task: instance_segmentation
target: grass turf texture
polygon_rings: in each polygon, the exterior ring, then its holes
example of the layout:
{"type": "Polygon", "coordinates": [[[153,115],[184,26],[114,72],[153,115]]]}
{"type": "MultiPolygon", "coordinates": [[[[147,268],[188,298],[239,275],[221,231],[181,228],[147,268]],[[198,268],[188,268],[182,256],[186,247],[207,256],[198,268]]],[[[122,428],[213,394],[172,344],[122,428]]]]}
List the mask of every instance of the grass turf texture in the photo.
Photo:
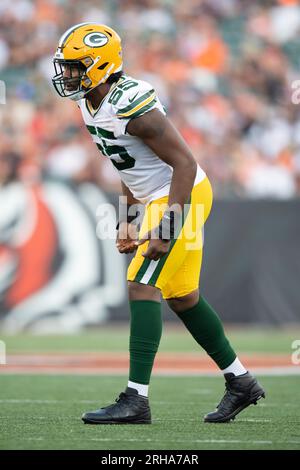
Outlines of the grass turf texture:
{"type": "Polygon", "coordinates": [[[153,425],[90,426],[82,424],[80,417],[82,412],[109,404],[123,389],[127,379],[122,377],[64,376],[21,376],[1,376],[1,389],[0,393],[1,417],[0,449],[96,449],[100,450],[149,449],[165,450],[206,449],[300,449],[300,431],[299,427],[300,411],[297,399],[300,378],[296,376],[276,377],[259,377],[268,394],[267,400],[261,400],[257,406],[252,406],[240,414],[233,423],[221,424],[204,424],[202,418],[205,413],[213,409],[222,394],[224,385],[222,377],[184,377],[153,377],[151,389],[151,404],[153,419],[153,425]]]}
{"type": "MultiPolygon", "coordinates": [[[[115,352],[128,351],[128,344],[129,326],[119,328],[117,325],[108,327],[103,326],[101,329],[91,332],[86,332],[79,335],[72,335],[68,336],[62,335],[40,336],[25,335],[9,336],[4,336],[0,335],[0,339],[6,343],[7,354],[22,352],[45,352],[49,351],[64,352],[95,351],[111,351],[115,352]]],[[[296,327],[293,329],[282,330],[278,329],[255,329],[248,327],[245,329],[226,329],[226,332],[233,346],[239,354],[240,352],[259,353],[285,353],[290,354],[294,351],[291,348],[292,342],[296,339],[300,339],[300,328],[296,327]]],[[[197,352],[201,354],[205,354],[186,330],[182,327],[173,328],[168,325],[164,325],[163,334],[160,345],[159,351],[192,352],[197,352]]]]}
{"type": "MultiPolygon", "coordinates": [[[[150,398],[153,420],[152,426],[91,426],[82,424],[81,413],[110,404],[126,386],[127,377],[90,376],[0,375],[0,449],[61,449],[136,450],[231,449],[300,449],[300,408],[298,402],[300,376],[258,377],[267,392],[267,399],[259,402],[257,406],[251,406],[241,413],[234,422],[227,424],[203,424],[203,415],[214,409],[224,392],[224,381],[222,377],[152,377],[150,398]]],[[[105,327],[98,331],[72,336],[32,336],[28,335],[1,337],[6,343],[7,353],[50,351],[76,352],[83,351],[127,351],[128,337],[128,328],[105,327]]],[[[229,330],[229,337],[238,352],[292,353],[291,345],[294,340],[300,338],[299,328],[292,330],[229,330]]],[[[183,330],[165,327],[159,351],[201,351],[191,337],[183,330]]]]}

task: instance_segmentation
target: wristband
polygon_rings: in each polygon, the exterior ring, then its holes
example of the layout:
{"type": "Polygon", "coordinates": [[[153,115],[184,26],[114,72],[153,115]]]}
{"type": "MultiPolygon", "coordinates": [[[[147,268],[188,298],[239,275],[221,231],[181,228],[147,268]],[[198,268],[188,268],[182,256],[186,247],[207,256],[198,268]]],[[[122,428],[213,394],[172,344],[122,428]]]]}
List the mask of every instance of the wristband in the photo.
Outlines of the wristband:
{"type": "Polygon", "coordinates": [[[175,216],[174,211],[166,211],[163,216],[158,227],[158,238],[164,241],[169,241],[174,239],[175,235],[175,216]]]}

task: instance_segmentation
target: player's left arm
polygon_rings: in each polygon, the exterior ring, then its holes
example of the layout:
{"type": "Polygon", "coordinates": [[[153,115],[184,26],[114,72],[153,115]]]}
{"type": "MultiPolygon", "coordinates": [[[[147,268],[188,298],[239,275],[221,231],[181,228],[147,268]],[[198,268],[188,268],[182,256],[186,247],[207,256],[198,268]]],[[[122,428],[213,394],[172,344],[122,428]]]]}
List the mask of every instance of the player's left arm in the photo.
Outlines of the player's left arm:
{"type": "MultiPolygon", "coordinates": [[[[127,126],[127,132],[132,135],[138,137],[162,160],[168,164],[173,168],[173,173],[169,196],[169,207],[176,204],[182,209],[189,199],[195,180],[197,169],[197,165],[192,154],[183,139],[167,117],[162,114],[157,108],[137,118],[130,120],[127,126]]],[[[168,252],[170,246],[170,242],[159,240],[151,240],[147,250],[143,255],[151,259],[156,260],[168,252]]],[[[149,235],[148,233],[138,244],[144,243],[149,235]]]]}

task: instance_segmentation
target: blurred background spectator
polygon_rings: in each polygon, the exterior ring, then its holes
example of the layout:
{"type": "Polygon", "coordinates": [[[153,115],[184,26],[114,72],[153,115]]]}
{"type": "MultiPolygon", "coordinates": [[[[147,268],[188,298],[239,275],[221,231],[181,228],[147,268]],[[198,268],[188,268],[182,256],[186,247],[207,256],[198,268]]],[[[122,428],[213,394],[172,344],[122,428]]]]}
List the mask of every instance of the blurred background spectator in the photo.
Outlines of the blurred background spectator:
{"type": "Polygon", "coordinates": [[[292,103],[292,82],[300,77],[300,6],[297,0],[137,0],[13,0],[0,0],[0,77],[6,84],[7,92],[6,105],[0,105],[0,186],[16,178],[28,183],[38,181],[47,176],[77,183],[85,181],[94,182],[106,191],[119,191],[119,178],[109,161],[99,154],[83,124],[79,111],[71,101],[60,99],[52,88],[51,78],[53,74],[52,57],[61,34],[74,24],[86,21],[105,23],[116,29],[123,39],[124,53],[124,69],[126,73],[151,82],[155,87],[171,118],[191,148],[195,157],[210,176],[217,196],[221,198],[241,197],[256,198],[290,198],[300,194],[300,107],[292,103]]]}

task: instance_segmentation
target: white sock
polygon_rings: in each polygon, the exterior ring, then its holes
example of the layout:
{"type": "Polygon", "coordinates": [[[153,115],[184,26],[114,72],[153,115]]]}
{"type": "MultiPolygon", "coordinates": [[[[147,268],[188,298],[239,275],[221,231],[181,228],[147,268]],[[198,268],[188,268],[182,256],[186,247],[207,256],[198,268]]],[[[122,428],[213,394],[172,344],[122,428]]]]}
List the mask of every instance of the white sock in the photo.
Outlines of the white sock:
{"type": "Polygon", "coordinates": [[[148,391],[149,385],[146,385],[137,383],[130,381],[128,381],[128,387],[131,388],[135,389],[137,390],[139,395],[141,395],[145,397],[148,397],[148,391]]]}
{"type": "Polygon", "coordinates": [[[232,373],[236,376],[242,375],[246,373],[247,371],[239,360],[240,359],[236,358],[231,365],[224,369],[222,371],[223,374],[232,373]]]}

